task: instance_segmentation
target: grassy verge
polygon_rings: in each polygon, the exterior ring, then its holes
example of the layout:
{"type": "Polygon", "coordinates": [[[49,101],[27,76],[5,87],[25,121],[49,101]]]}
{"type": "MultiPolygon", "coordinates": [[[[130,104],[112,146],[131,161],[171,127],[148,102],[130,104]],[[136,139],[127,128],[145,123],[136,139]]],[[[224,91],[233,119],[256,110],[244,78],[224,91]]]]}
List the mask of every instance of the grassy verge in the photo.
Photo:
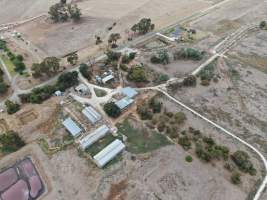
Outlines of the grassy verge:
{"type": "Polygon", "coordinates": [[[112,134],[107,134],[105,137],[99,140],[88,148],[87,147],[86,152],[90,154],[91,156],[95,156],[96,154],[102,150],[108,145],[116,139],[112,134]]]}
{"type": "Polygon", "coordinates": [[[12,77],[13,76],[16,74],[16,73],[14,69],[15,69],[15,66],[13,64],[9,59],[2,55],[0,55],[0,59],[4,62],[7,68],[7,69],[12,77]]]}
{"type": "Polygon", "coordinates": [[[163,135],[159,133],[154,131],[150,133],[146,132],[149,130],[143,129],[136,129],[132,126],[128,120],[126,120],[122,123],[117,124],[118,130],[119,133],[124,135],[127,136],[126,150],[132,153],[138,154],[141,153],[145,153],[153,151],[162,147],[170,144],[170,143],[167,138],[163,135]]]}
{"type": "Polygon", "coordinates": [[[107,95],[106,91],[100,89],[94,88],[94,91],[97,97],[103,97],[107,95]]]}

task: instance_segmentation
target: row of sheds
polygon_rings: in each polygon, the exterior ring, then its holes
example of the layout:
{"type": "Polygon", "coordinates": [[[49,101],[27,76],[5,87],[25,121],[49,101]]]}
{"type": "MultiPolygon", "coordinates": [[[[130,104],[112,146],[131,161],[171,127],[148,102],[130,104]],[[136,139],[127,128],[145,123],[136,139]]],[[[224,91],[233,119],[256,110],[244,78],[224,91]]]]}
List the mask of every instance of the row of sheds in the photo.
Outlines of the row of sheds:
{"type": "MultiPolygon", "coordinates": [[[[122,152],[125,147],[125,146],[120,140],[116,139],[107,146],[97,154],[93,157],[95,162],[96,163],[98,167],[102,168],[103,167],[121,152],[122,152]]],[[[109,127],[108,126],[104,124],[86,136],[79,140],[79,144],[81,149],[84,150],[88,148],[96,142],[107,135],[110,131],[109,127]]],[[[76,138],[81,134],[82,130],[70,117],[63,121],[64,128],[65,127],[72,136],[76,138]]],[[[101,120],[102,116],[92,107],[90,106],[86,106],[82,111],[82,112],[87,119],[93,124],[94,124],[100,120],[101,120]]]]}

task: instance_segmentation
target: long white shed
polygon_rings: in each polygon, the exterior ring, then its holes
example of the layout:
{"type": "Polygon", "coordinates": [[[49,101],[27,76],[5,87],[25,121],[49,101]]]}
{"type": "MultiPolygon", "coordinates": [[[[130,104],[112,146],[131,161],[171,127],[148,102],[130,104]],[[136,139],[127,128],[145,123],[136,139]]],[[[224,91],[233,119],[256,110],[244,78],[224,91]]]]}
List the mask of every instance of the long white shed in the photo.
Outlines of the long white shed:
{"type": "Polygon", "coordinates": [[[80,140],[79,143],[80,143],[80,147],[84,150],[96,142],[100,139],[104,137],[109,131],[109,130],[108,126],[104,125],[102,125],[93,132],[88,135],[80,140]]]}
{"type": "Polygon", "coordinates": [[[110,161],[125,149],[125,145],[119,140],[117,139],[115,140],[107,146],[101,151],[93,157],[95,162],[96,163],[98,167],[102,168],[103,167],[110,161]]]}

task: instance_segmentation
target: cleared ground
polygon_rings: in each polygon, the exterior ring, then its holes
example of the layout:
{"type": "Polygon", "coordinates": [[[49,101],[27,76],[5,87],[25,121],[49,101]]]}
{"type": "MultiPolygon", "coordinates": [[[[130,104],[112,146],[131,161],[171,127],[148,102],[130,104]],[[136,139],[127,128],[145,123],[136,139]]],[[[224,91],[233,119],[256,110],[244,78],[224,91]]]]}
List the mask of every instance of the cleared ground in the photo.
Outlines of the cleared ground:
{"type": "Polygon", "coordinates": [[[31,22],[18,28],[17,30],[22,33],[25,38],[33,43],[43,51],[50,55],[61,56],[74,51],[85,48],[95,43],[95,34],[99,35],[104,38],[111,33],[106,29],[115,22],[118,23],[111,32],[119,32],[124,35],[125,30],[129,30],[133,24],[143,17],[149,17],[156,25],[156,29],[176,22],[183,17],[189,16],[193,13],[208,7],[213,4],[207,2],[196,0],[178,0],[168,0],[163,2],[159,0],[133,1],[117,0],[113,1],[103,0],[94,0],[92,1],[79,1],[78,5],[82,10],[83,16],[81,22],[77,24],[71,22],[59,24],[51,24],[46,20],[42,19],[31,22]]]}

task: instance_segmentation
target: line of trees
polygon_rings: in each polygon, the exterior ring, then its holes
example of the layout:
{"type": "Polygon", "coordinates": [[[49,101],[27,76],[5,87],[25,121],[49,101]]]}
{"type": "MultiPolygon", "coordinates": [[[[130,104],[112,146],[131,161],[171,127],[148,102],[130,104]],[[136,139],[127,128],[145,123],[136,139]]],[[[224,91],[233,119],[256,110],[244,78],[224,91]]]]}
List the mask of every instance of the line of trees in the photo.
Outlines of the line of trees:
{"type": "Polygon", "coordinates": [[[23,72],[26,68],[26,66],[24,62],[22,61],[24,60],[23,56],[19,54],[18,55],[14,54],[8,47],[7,48],[6,41],[0,39],[0,50],[3,50],[6,54],[9,59],[13,64],[15,67],[15,69],[14,70],[19,73],[23,73],[23,72]]]}
{"type": "Polygon", "coordinates": [[[22,94],[18,96],[20,97],[22,103],[35,103],[39,104],[48,99],[55,93],[55,91],[59,90],[64,92],[67,89],[78,84],[78,72],[74,71],[75,72],[67,72],[60,75],[58,79],[56,84],[52,85],[48,85],[41,87],[33,89],[30,93],[26,94],[22,94]]]}
{"type": "Polygon", "coordinates": [[[59,71],[60,67],[60,59],[59,59],[56,57],[47,57],[40,63],[35,63],[33,64],[31,69],[33,73],[33,77],[37,78],[41,77],[45,75],[49,77],[50,77],[59,71]]]}

